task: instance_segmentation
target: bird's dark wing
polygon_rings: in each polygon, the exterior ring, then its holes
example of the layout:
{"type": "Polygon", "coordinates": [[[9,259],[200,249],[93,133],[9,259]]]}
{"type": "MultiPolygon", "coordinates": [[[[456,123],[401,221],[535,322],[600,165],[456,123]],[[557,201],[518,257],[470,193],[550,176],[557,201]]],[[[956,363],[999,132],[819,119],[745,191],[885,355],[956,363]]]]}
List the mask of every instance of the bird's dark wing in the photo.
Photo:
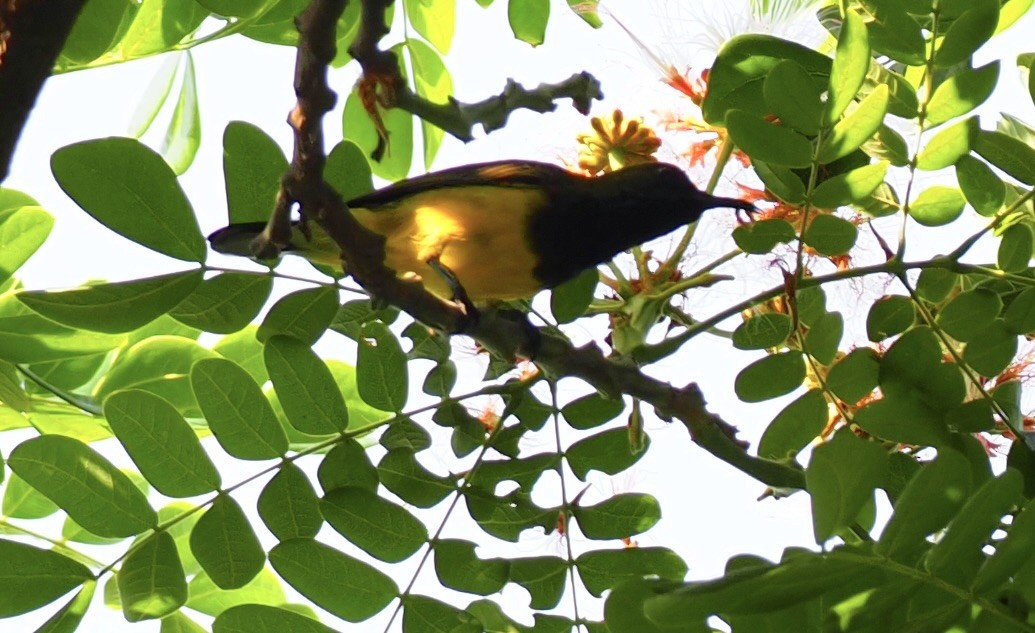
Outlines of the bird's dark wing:
{"type": "Polygon", "coordinates": [[[510,160],[460,166],[408,179],[348,201],[350,207],[375,210],[379,207],[387,206],[423,192],[447,188],[478,186],[525,187],[551,189],[557,185],[580,177],[558,166],[532,161],[510,160]]]}

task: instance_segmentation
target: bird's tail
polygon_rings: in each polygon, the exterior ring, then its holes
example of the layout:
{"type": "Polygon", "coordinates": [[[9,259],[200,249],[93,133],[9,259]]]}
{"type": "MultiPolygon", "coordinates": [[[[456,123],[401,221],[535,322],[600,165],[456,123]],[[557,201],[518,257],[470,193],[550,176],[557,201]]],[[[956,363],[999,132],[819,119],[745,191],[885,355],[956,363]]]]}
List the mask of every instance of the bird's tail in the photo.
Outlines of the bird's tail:
{"type": "Polygon", "coordinates": [[[266,226],[266,222],[249,222],[230,225],[214,232],[208,236],[208,240],[213,250],[219,253],[247,257],[252,257],[253,253],[251,245],[254,239],[263,232],[266,226]]]}

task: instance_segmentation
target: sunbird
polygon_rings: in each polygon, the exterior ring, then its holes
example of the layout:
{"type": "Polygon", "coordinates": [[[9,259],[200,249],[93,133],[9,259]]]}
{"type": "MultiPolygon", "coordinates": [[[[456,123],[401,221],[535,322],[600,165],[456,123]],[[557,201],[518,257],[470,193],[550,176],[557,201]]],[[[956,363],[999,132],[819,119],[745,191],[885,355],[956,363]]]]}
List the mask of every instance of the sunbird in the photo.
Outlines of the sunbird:
{"type": "MultiPolygon", "coordinates": [[[[643,163],[595,177],[583,176],[553,165],[530,161],[512,160],[462,166],[408,179],[348,201],[349,210],[365,228],[385,237],[385,265],[402,275],[418,275],[427,290],[444,298],[457,298],[461,289],[474,304],[530,297],[542,289],[555,287],[591,267],[609,261],[619,253],[697,220],[707,209],[724,207],[754,212],[753,204],[733,198],[717,197],[698,190],[679,167],[661,162],[643,163]]],[[[340,252],[333,240],[314,223],[308,223],[308,239],[296,221],[286,251],[341,270],[340,252]]],[[[252,257],[251,242],[265,230],[264,222],[232,224],[211,234],[208,238],[215,252],[252,257]]]]}

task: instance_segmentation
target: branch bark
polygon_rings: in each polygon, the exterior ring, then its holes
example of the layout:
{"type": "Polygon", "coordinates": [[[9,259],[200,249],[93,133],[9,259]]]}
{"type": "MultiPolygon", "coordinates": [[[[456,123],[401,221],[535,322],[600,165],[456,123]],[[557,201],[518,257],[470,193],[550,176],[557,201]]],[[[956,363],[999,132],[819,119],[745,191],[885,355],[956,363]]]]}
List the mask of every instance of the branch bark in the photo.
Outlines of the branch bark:
{"type": "Polygon", "coordinates": [[[20,135],[45,81],[50,75],[59,54],[86,0],[0,0],[0,182],[4,181],[9,173],[11,161],[20,135]]]}

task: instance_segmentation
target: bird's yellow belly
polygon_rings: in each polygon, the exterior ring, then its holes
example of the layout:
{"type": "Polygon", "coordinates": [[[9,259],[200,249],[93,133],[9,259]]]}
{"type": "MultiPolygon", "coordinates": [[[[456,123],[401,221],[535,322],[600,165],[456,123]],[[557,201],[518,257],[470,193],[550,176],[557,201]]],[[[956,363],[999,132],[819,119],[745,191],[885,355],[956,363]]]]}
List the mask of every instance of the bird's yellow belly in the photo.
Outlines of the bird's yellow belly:
{"type": "Polygon", "coordinates": [[[429,291],[446,298],[453,294],[443,277],[426,263],[434,257],[455,274],[471,299],[480,302],[528,297],[542,288],[533,273],[538,258],[530,251],[525,235],[526,219],[529,213],[543,206],[543,195],[530,189],[489,187],[466,187],[431,191],[413,196],[395,208],[378,210],[352,209],[355,216],[367,228],[386,237],[386,265],[401,275],[412,273],[418,275],[429,291]]]}

